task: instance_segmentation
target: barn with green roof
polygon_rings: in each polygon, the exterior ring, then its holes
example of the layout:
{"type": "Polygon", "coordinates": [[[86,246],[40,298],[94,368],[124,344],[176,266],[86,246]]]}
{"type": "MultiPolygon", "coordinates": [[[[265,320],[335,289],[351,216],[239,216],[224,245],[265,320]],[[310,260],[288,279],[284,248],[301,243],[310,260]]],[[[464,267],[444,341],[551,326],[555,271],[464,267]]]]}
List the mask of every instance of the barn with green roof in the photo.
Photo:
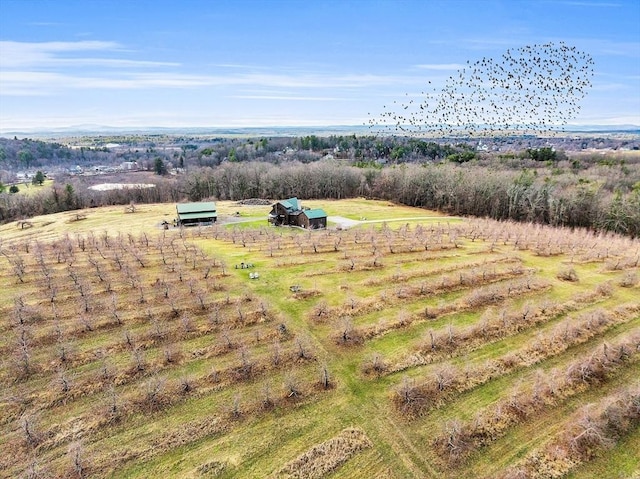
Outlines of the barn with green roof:
{"type": "Polygon", "coordinates": [[[216,206],[215,202],[197,202],[195,203],[179,203],[176,205],[177,213],[177,222],[179,226],[187,226],[205,224],[212,224],[216,222],[217,216],[216,206]]]}

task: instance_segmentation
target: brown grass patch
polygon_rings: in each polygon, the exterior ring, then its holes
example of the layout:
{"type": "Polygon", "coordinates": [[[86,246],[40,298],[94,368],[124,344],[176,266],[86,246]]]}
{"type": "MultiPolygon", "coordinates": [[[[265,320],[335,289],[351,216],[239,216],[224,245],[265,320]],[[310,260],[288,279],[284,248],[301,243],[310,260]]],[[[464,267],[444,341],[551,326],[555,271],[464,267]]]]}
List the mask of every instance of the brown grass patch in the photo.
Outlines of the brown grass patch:
{"type": "Polygon", "coordinates": [[[278,478],[295,478],[318,479],[324,477],[336,469],[358,452],[373,445],[364,432],[357,428],[346,428],[336,436],[324,442],[314,446],[306,452],[280,469],[273,477],[278,478]]]}

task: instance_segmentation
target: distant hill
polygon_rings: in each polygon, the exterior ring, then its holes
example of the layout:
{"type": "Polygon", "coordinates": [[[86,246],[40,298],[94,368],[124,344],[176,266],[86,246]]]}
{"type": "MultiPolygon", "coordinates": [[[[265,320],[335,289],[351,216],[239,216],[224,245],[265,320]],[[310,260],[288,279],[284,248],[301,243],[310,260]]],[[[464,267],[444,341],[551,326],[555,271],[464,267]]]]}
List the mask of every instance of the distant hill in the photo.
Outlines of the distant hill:
{"type": "MultiPolygon", "coordinates": [[[[118,127],[104,125],[86,124],[73,126],[42,129],[36,128],[8,130],[0,130],[0,136],[9,137],[53,138],[64,136],[93,136],[123,134],[152,134],[213,136],[224,137],[228,136],[239,137],[299,137],[309,135],[329,136],[334,135],[348,135],[352,134],[363,135],[376,134],[377,132],[364,125],[334,125],[300,126],[244,127],[118,127]]],[[[566,125],[560,132],[596,134],[635,134],[640,135],[640,125],[566,125]]]]}

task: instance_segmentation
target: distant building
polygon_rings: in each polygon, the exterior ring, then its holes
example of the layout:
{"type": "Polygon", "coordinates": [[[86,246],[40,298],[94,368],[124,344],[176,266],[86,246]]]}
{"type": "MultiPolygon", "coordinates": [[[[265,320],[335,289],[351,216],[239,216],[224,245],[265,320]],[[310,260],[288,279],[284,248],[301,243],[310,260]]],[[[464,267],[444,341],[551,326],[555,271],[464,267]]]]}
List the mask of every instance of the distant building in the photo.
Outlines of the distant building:
{"type": "Polygon", "coordinates": [[[215,202],[199,202],[195,203],[178,203],[176,206],[178,218],[177,219],[178,226],[189,226],[203,224],[212,224],[216,222],[217,218],[216,206],[215,202]]]}
{"type": "Polygon", "coordinates": [[[327,214],[321,209],[303,209],[300,204],[299,200],[295,197],[280,201],[274,204],[268,218],[269,223],[278,226],[286,225],[287,226],[296,226],[309,229],[315,229],[326,228],[327,224],[327,214]]]}
{"type": "Polygon", "coordinates": [[[137,170],[138,168],[138,163],[135,161],[125,161],[120,164],[120,169],[123,170],[137,170]]]}

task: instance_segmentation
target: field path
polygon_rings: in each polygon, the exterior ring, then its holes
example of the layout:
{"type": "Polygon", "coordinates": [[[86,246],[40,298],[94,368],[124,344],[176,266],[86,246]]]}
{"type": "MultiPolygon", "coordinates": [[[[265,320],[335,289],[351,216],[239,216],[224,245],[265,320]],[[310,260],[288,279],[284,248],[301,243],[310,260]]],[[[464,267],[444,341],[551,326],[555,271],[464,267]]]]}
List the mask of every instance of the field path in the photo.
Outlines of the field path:
{"type": "Polygon", "coordinates": [[[462,219],[461,217],[451,216],[426,216],[412,217],[394,218],[370,220],[363,219],[361,220],[356,220],[340,216],[328,216],[327,220],[331,222],[336,223],[344,229],[363,224],[409,221],[430,220],[458,220],[462,219]]]}

